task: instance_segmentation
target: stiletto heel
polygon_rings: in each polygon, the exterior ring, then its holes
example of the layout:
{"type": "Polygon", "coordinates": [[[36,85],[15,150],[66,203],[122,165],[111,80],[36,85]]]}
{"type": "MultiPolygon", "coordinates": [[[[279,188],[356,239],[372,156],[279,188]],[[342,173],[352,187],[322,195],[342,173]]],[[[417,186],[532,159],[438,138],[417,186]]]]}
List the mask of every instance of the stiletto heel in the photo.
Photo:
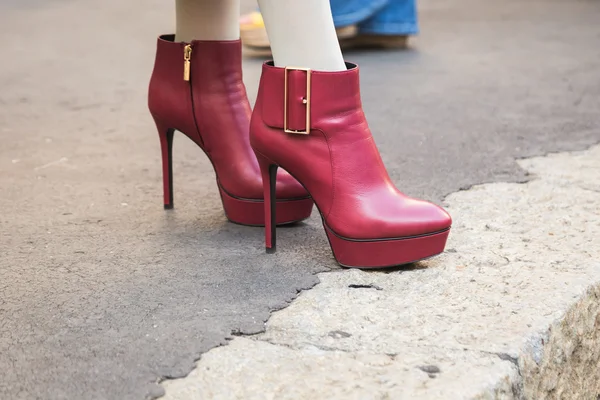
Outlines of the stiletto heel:
{"type": "MultiPolygon", "coordinates": [[[[265,220],[262,182],[260,169],[249,142],[249,129],[251,110],[242,77],[241,41],[237,40],[217,41],[194,41],[190,43],[175,42],[175,35],[164,35],[158,39],[155,64],[149,87],[148,106],[158,128],[161,142],[163,170],[164,206],[167,210],[173,208],[173,192],[171,150],[174,130],[184,134],[203,150],[210,160],[214,169],[225,216],[233,223],[251,226],[262,226],[265,220]]],[[[283,170],[277,176],[276,201],[271,202],[277,209],[277,220],[273,220],[273,224],[287,224],[301,221],[309,217],[312,211],[313,202],[305,189],[297,181],[283,170]]]]}
{"type": "Polygon", "coordinates": [[[162,124],[162,123],[156,120],[156,125],[158,130],[161,147],[163,184],[164,204],[164,209],[173,209],[174,205],[173,198],[173,179],[172,156],[172,148],[174,133],[174,129],[162,124]]]}
{"type": "Polygon", "coordinates": [[[265,230],[265,245],[267,253],[274,253],[276,250],[276,223],[273,222],[276,221],[276,181],[278,166],[259,154],[257,156],[263,182],[264,200],[265,230]]]}

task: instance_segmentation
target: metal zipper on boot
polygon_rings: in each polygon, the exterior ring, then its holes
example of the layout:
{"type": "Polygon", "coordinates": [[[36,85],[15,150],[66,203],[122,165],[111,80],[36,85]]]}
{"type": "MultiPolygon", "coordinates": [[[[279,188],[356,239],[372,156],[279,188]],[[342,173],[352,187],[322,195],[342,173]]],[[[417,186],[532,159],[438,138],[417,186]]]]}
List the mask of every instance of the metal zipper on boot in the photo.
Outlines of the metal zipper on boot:
{"type": "Polygon", "coordinates": [[[184,48],[184,72],[183,77],[184,81],[189,81],[190,79],[191,56],[192,54],[192,46],[188,43],[184,48]]]}

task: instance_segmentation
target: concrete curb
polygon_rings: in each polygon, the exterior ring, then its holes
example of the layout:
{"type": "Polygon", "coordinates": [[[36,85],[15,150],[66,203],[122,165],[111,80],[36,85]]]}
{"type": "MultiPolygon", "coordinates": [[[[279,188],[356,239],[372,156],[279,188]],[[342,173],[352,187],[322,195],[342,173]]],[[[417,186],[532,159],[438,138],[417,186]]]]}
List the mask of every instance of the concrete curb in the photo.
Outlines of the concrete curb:
{"type": "Polygon", "coordinates": [[[313,289],[302,293],[290,306],[273,314],[261,335],[233,338],[228,345],[208,351],[187,378],[163,382],[166,392],[164,399],[390,399],[597,399],[600,395],[600,208],[600,145],[583,152],[563,153],[518,161],[522,167],[537,177],[525,184],[505,183],[485,184],[447,196],[447,205],[455,221],[447,251],[440,257],[417,264],[414,268],[380,272],[341,270],[318,275],[322,282],[313,289]]]}

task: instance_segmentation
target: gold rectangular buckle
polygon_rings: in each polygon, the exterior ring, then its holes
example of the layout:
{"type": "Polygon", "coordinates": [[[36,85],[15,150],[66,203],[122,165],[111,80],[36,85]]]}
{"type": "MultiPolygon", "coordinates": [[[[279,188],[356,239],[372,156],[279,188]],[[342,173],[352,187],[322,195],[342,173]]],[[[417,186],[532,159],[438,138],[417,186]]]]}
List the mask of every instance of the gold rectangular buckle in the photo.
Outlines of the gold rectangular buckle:
{"type": "Polygon", "coordinates": [[[288,133],[301,134],[310,134],[311,112],[311,69],[307,68],[293,67],[285,67],[284,76],[284,132],[288,133]],[[306,130],[293,130],[288,128],[288,117],[287,113],[288,107],[288,79],[289,71],[296,71],[294,70],[302,71],[306,71],[306,96],[303,100],[303,102],[306,106],[306,130]]]}

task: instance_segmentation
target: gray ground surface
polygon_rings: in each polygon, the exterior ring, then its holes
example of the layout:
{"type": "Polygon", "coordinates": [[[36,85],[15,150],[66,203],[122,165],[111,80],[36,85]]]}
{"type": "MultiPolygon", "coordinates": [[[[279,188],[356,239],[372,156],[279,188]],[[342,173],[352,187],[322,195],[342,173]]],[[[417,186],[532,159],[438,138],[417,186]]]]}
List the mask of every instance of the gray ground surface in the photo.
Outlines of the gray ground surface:
{"type": "Polygon", "coordinates": [[[195,369],[186,378],[163,381],[167,395],[160,400],[303,400],[307,399],[354,400],[594,400],[600,395],[600,247],[594,244],[600,236],[600,144],[585,151],[557,153],[519,160],[519,165],[536,177],[525,183],[488,183],[446,196],[445,203],[455,222],[445,254],[419,263],[410,273],[400,270],[374,274],[367,271],[336,270],[319,274],[320,284],[303,292],[287,307],[272,314],[262,334],[235,338],[226,345],[203,354],[195,369]]]}
{"type": "MultiPolygon", "coordinates": [[[[261,230],[228,224],[223,216],[209,161],[181,135],[175,139],[175,212],[162,211],[158,139],[145,106],[145,92],[154,54],[154,35],[172,30],[172,4],[164,1],[89,1],[17,2],[13,0],[0,3],[0,132],[3,142],[0,152],[0,205],[5,211],[0,217],[0,398],[136,399],[161,394],[157,379],[185,375],[201,353],[223,342],[234,332],[252,333],[261,330],[270,310],[284,307],[299,291],[317,283],[315,273],[336,268],[316,215],[307,224],[280,230],[280,245],[277,255],[264,255],[261,230]]],[[[438,201],[451,192],[480,182],[525,180],[528,176],[514,163],[515,158],[560,150],[580,149],[600,140],[600,3],[596,1],[522,1],[430,0],[422,3],[422,34],[411,51],[400,53],[354,53],[346,56],[361,65],[364,106],[392,177],[406,193],[438,201]]],[[[260,60],[247,60],[245,78],[252,96],[256,91],[260,60]]]]}

